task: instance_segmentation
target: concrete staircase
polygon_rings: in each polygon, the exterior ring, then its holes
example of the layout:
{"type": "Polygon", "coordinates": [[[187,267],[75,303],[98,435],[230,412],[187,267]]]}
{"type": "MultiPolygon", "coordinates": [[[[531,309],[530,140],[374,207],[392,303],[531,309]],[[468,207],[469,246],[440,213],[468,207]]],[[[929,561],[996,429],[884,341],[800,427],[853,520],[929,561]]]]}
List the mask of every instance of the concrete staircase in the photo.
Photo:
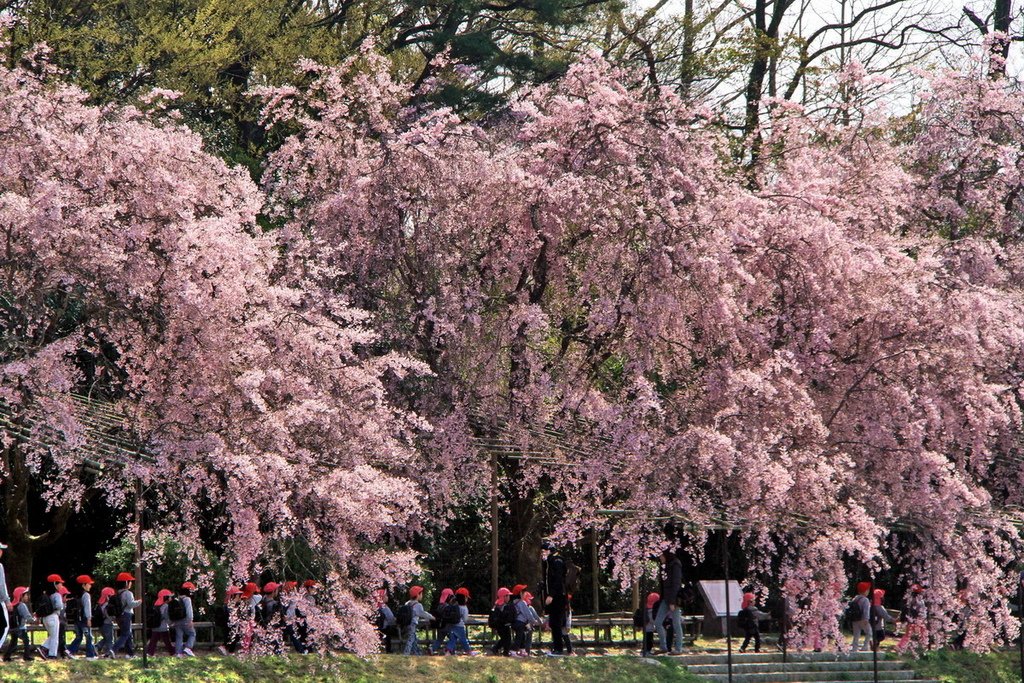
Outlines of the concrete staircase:
{"type": "MultiPolygon", "coordinates": [[[[871,652],[864,652],[843,654],[802,652],[789,654],[784,664],[781,653],[733,653],[732,683],[874,683],[874,667],[871,652]]],[[[727,659],[727,654],[686,654],[675,659],[689,671],[710,681],[725,683],[729,682],[727,659]]],[[[878,666],[878,683],[921,682],[908,662],[879,653],[878,666]]]]}

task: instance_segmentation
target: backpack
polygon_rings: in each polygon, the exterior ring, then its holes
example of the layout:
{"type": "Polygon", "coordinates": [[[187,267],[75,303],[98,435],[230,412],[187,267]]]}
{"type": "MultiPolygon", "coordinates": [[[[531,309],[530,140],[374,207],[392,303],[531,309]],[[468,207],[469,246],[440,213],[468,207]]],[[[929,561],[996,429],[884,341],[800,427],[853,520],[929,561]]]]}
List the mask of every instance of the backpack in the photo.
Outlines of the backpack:
{"type": "Polygon", "coordinates": [[[644,628],[646,624],[645,623],[646,618],[645,611],[646,611],[644,607],[639,607],[633,614],[633,626],[640,629],[644,628]]]}
{"type": "Polygon", "coordinates": [[[439,609],[440,613],[438,623],[440,627],[451,626],[457,624],[461,621],[461,612],[457,604],[445,604],[439,609]]]}
{"type": "Polygon", "coordinates": [[[168,618],[172,621],[180,621],[186,619],[186,610],[183,602],[178,597],[174,597],[167,603],[168,609],[168,618]]]}
{"type": "Polygon", "coordinates": [[[493,629],[496,629],[504,625],[502,611],[503,606],[499,606],[495,605],[489,614],[488,619],[488,626],[493,629]]]}
{"type": "Polygon", "coordinates": [[[510,625],[514,623],[517,619],[518,611],[516,601],[509,599],[502,608],[501,614],[502,616],[503,624],[510,625]]]}
{"type": "Polygon", "coordinates": [[[151,629],[155,629],[161,626],[162,622],[162,618],[161,609],[158,607],[153,607],[155,608],[147,613],[148,619],[148,627],[151,629]]]}
{"type": "Polygon", "coordinates": [[[566,573],[564,582],[566,594],[572,594],[576,593],[579,587],[579,569],[570,559],[565,558],[566,573]]]}
{"type": "Polygon", "coordinates": [[[65,618],[69,624],[77,624],[81,618],[81,604],[79,599],[69,596],[65,601],[65,618]]]}
{"type": "Polygon", "coordinates": [[[119,594],[116,594],[109,597],[105,605],[106,609],[106,613],[109,618],[116,621],[123,611],[119,594]]]}
{"type": "Polygon", "coordinates": [[[740,610],[737,616],[737,622],[738,626],[744,629],[751,628],[754,624],[750,608],[740,610]]]}
{"type": "Polygon", "coordinates": [[[36,603],[35,615],[41,618],[54,614],[54,607],[50,595],[45,595],[36,603]]]}
{"type": "Polygon", "coordinates": [[[103,621],[106,615],[105,610],[105,605],[100,605],[97,601],[93,603],[91,619],[94,624],[98,627],[103,621]]]}
{"type": "Polygon", "coordinates": [[[395,612],[396,621],[397,625],[403,628],[410,626],[412,624],[413,614],[413,607],[407,602],[400,605],[395,612]]]}

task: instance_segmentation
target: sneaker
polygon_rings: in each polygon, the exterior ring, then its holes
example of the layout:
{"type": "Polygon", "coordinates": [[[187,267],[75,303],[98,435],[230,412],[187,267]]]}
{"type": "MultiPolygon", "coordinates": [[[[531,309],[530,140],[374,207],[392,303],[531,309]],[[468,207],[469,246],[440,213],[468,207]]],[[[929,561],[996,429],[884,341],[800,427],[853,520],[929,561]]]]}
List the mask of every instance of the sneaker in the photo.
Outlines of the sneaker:
{"type": "Polygon", "coordinates": [[[222,655],[224,656],[228,656],[229,654],[227,648],[223,645],[217,647],[217,651],[222,655]]]}
{"type": "Polygon", "coordinates": [[[86,659],[88,661],[95,661],[99,658],[98,657],[94,655],[95,656],[87,656],[86,659]]]}
{"type": "Polygon", "coordinates": [[[187,648],[184,648],[182,653],[189,657],[195,657],[195,656],[191,649],[187,648]]]}
{"type": "Polygon", "coordinates": [[[549,651],[550,652],[545,652],[546,656],[555,657],[562,657],[567,656],[562,652],[549,651]]]}

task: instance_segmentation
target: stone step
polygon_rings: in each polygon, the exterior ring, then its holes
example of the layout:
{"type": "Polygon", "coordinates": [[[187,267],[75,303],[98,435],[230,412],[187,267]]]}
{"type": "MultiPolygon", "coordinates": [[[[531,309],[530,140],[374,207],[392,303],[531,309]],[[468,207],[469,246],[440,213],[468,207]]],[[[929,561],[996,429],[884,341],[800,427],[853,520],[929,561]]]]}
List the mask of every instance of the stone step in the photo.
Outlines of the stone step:
{"type": "MultiPolygon", "coordinates": [[[[813,661],[795,662],[791,661],[785,664],[778,662],[750,663],[744,662],[733,662],[733,674],[740,673],[812,672],[872,672],[875,664],[871,661],[813,661]]],[[[685,665],[689,672],[702,675],[707,674],[728,674],[728,666],[725,662],[716,664],[707,664],[685,665]]],[[[887,671],[910,670],[909,665],[903,662],[892,660],[884,661],[880,660],[877,667],[880,672],[887,671]]]]}
{"type": "MultiPolygon", "coordinates": [[[[827,681],[840,681],[848,683],[852,677],[867,681],[873,681],[872,671],[846,672],[842,671],[830,672],[812,671],[792,672],[754,673],[735,673],[735,669],[731,679],[732,683],[797,683],[827,681]]],[[[893,683],[899,681],[912,681],[915,677],[915,673],[911,670],[897,670],[880,672],[879,683],[893,683]]],[[[701,676],[710,681],[727,682],[731,680],[727,674],[720,673],[701,676]]]]}
{"type": "MultiPolygon", "coordinates": [[[[790,652],[787,657],[787,662],[822,661],[873,661],[873,653],[869,652],[844,653],[825,652],[790,652]]],[[[728,662],[728,653],[686,653],[672,658],[684,665],[697,664],[716,664],[728,662]]],[[[781,652],[743,653],[733,652],[732,658],[734,663],[780,663],[784,660],[781,652]]],[[[878,658],[880,662],[889,659],[887,653],[879,653],[878,658]]]]}

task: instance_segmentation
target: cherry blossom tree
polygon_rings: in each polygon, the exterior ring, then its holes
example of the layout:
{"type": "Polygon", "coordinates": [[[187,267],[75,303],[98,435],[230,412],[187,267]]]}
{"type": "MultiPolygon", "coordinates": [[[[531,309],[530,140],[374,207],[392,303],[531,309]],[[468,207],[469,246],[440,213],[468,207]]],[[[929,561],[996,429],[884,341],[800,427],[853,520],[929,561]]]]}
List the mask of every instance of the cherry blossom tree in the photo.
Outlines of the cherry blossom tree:
{"type": "Polygon", "coordinates": [[[173,532],[187,547],[216,541],[239,579],[272,565],[275,542],[299,538],[328,563],[332,608],[312,613],[318,635],[363,653],[376,648],[376,637],[365,617],[372,608],[370,593],[384,583],[402,581],[414,567],[414,554],[404,544],[419,527],[418,452],[414,443],[430,426],[389,400],[387,385],[426,371],[420,363],[374,350],[379,341],[365,314],[323,289],[307,289],[279,257],[277,239],[256,222],[263,198],[243,170],[232,169],[203,151],[198,137],[172,122],[129,108],[88,106],[81,90],[60,85],[43,70],[0,70],[0,205],[3,355],[0,364],[0,396],[8,422],[3,441],[2,489],[14,580],[28,582],[33,549],[57,539],[69,514],[96,492],[104,492],[113,504],[123,503],[122,485],[139,476],[147,486],[153,532],[173,532]],[[82,469],[82,452],[98,438],[97,431],[136,445],[156,459],[154,464],[129,459],[121,469],[108,467],[99,478],[82,469]],[[81,394],[104,406],[105,428],[82,416],[81,394]],[[49,512],[49,521],[29,519],[26,500],[39,494],[49,512]]]}
{"type": "MultiPolygon", "coordinates": [[[[664,92],[628,90],[620,74],[597,58],[578,63],[561,81],[526,92],[507,112],[483,122],[464,122],[449,111],[416,107],[416,92],[391,79],[370,54],[333,70],[305,64],[311,88],[267,91],[269,118],[298,130],[271,160],[265,177],[275,217],[283,223],[291,268],[373,312],[391,349],[422,357],[434,371],[433,390],[415,394],[414,407],[449,424],[436,464],[452,472],[475,457],[464,434],[467,415],[493,419],[522,452],[545,451],[541,463],[511,459],[503,469],[525,501],[552,497],[563,502],[558,533],[571,540],[596,527],[609,537],[606,558],[624,581],[651,551],[682,541],[700,549],[712,520],[731,519],[761,574],[780,567],[776,580],[801,608],[796,622],[803,635],[835,637],[849,557],[877,572],[898,554],[905,581],[929,581],[934,633],[963,629],[970,645],[983,646],[1015,631],[1005,610],[1018,534],[998,513],[1000,457],[1014,450],[1021,419],[1019,403],[1022,307],[1014,270],[986,235],[935,231],[935,211],[962,222],[928,163],[948,162],[953,143],[926,125],[912,141],[885,112],[867,111],[842,127],[808,117],[797,106],[779,104],[757,168],[759,189],[751,191],[730,158],[728,142],[708,115],[664,92]],[[665,538],[665,520],[674,523],[677,537],[665,538]]],[[[980,187],[959,201],[991,208],[989,195],[980,187]]],[[[974,160],[970,145],[994,146],[966,133],[963,160],[974,160]]],[[[933,104],[924,118],[940,129],[943,105],[933,104]]],[[[982,160],[977,162],[995,183],[1009,182],[982,160]]]]}

